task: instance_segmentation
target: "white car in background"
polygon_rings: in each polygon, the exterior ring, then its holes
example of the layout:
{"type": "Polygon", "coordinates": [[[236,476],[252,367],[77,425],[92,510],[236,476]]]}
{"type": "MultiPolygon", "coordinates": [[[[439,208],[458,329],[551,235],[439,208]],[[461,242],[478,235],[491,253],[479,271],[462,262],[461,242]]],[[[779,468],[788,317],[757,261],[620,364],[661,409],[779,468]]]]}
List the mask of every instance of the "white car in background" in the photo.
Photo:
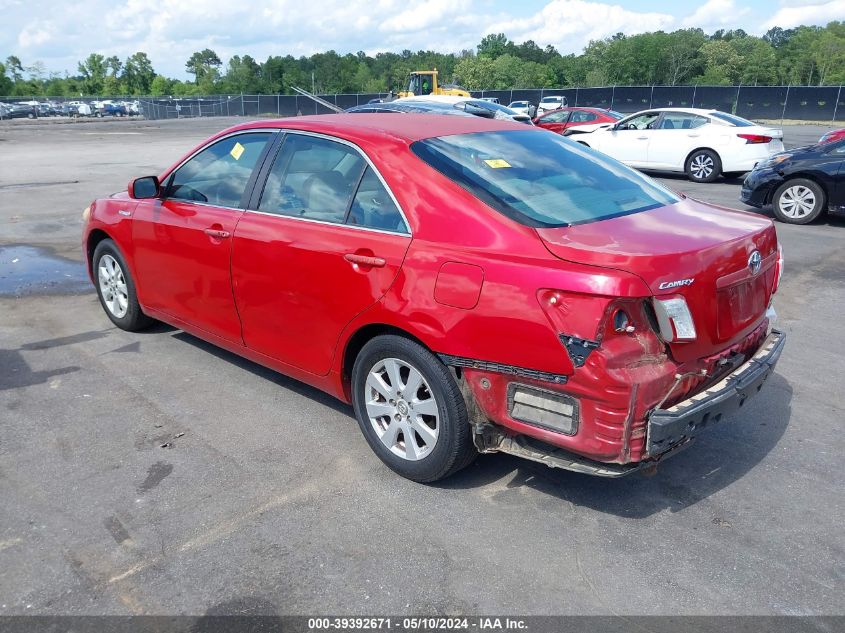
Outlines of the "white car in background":
{"type": "Polygon", "coordinates": [[[518,100],[510,103],[507,107],[515,112],[520,114],[524,114],[532,118],[535,116],[536,108],[531,102],[523,100],[518,100]]]}
{"type": "Polygon", "coordinates": [[[689,179],[695,182],[712,182],[721,174],[730,177],[736,177],[753,169],[755,165],[784,150],[782,130],[761,126],[740,117],[716,110],[681,108],[661,108],[639,112],[592,132],[578,135],[574,140],[604,153],[630,166],[640,169],[686,173],[689,179]]]}
{"type": "Polygon", "coordinates": [[[538,105],[536,114],[538,116],[544,113],[569,106],[566,97],[558,95],[554,95],[552,96],[546,96],[541,99],[538,105]]]}

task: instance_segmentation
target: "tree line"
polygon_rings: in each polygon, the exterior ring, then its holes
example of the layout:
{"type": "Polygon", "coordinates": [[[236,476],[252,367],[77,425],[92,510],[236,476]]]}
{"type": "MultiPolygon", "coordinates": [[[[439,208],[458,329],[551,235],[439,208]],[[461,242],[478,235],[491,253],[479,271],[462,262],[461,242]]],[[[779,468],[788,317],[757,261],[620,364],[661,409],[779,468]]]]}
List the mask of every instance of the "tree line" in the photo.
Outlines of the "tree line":
{"type": "Polygon", "coordinates": [[[15,54],[0,63],[0,96],[79,96],[235,94],[239,93],[290,94],[292,85],[325,93],[373,93],[403,90],[410,71],[438,68],[442,82],[454,82],[471,90],[632,85],[840,85],[845,83],[845,23],[836,21],[823,26],[800,26],[792,29],[772,28],[759,38],[740,30],[720,30],[708,35],[700,29],[683,29],[669,33],[660,31],[629,36],[619,33],[606,39],[589,42],[581,54],[562,55],[552,46],[541,47],[531,40],[516,44],[503,33],[486,35],[475,49],[451,53],[424,51],[383,52],[371,56],[361,52],[341,55],[332,50],[307,57],[271,56],[261,63],[249,55],[234,55],[225,65],[211,48],[193,53],[184,67],[191,80],[172,79],[156,72],[147,54],[140,51],[124,59],[93,53],[78,63],[76,74],[49,73],[39,60],[26,65],[15,54]]]}

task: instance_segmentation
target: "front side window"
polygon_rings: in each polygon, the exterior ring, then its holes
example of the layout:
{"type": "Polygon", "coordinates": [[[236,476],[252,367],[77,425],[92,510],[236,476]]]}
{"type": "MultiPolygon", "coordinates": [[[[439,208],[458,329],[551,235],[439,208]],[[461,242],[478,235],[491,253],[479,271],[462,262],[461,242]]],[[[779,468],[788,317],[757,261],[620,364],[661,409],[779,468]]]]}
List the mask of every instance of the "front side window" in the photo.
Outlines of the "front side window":
{"type": "Polygon", "coordinates": [[[651,129],[659,117],[659,112],[651,112],[632,117],[620,123],[618,129],[621,130],[640,130],[651,129]]]}
{"type": "Polygon", "coordinates": [[[272,134],[268,132],[256,132],[232,136],[216,142],[198,153],[176,170],[171,179],[165,196],[172,199],[193,201],[234,208],[239,207],[248,182],[254,168],[272,134]]]}
{"type": "Polygon", "coordinates": [[[677,196],[642,174],[608,157],[558,136],[537,130],[474,133],[431,138],[413,143],[411,147],[414,154],[494,209],[522,224],[537,227],[567,226],[631,214],[679,202],[677,196]]]}
{"type": "Polygon", "coordinates": [[[548,123],[561,123],[566,122],[570,115],[570,111],[558,111],[542,117],[541,122],[548,123]]]}

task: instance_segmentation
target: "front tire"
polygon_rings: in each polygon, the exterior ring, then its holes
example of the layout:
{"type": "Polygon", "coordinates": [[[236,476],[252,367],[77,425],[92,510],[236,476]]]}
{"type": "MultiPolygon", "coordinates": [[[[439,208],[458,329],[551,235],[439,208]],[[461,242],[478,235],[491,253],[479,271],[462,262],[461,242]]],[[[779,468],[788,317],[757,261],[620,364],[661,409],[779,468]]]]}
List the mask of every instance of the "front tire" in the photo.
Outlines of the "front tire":
{"type": "Polygon", "coordinates": [[[814,221],[822,212],[826,203],[826,196],[824,191],[816,182],[806,179],[797,178],[787,181],[778,188],[774,194],[772,200],[773,213],[778,220],[786,223],[802,225],[814,221]]]}
{"type": "Polygon", "coordinates": [[[694,182],[707,183],[712,182],[718,177],[721,172],[721,162],[719,156],[711,150],[707,149],[700,149],[694,151],[687,159],[685,166],[685,171],[689,179],[694,182]]]}
{"type": "Polygon", "coordinates": [[[147,328],[155,321],[143,313],[138,301],[134,283],[122,254],[111,239],[105,239],[98,244],[92,258],[92,268],[95,279],[95,284],[100,302],[109,319],[119,328],[128,331],[137,331],[147,328]]]}
{"type": "Polygon", "coordinates": [[[472,432],[463,398],[453,376],[434,354],[415,342],[396,335],[383,335],[374,338],[365,345],[356,358],[352,375],[352,401],[359,425],[370,447],[387,466],[404,477],[417,482],[433,482],[449,476],[468,465],[477,454],[472,439],[472,432]]]}

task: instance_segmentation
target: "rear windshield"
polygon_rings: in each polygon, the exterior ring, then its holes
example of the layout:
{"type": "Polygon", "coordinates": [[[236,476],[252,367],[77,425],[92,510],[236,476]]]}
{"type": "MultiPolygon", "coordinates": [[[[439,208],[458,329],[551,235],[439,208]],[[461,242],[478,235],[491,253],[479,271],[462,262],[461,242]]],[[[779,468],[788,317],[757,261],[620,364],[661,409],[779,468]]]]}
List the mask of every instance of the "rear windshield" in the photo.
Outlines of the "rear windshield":
{"type": "Polygon", "coordinates": [[[411,149],[420,158],[496,210],[525,225],[536,227],[559,227],[591,222],[634,213],[678,202],[680,198],[647,177],[600,153],[543,130],[512,131],[508,130],[437,137],[412,143],[411,149]]]}
{"type": "Polygon", "coordinates": [[[754,126],[754,123],[743,118],[730,114],[717,111],[709,112],[709,115],[729,123],[737,127],[747,127],[754,126]]]}

